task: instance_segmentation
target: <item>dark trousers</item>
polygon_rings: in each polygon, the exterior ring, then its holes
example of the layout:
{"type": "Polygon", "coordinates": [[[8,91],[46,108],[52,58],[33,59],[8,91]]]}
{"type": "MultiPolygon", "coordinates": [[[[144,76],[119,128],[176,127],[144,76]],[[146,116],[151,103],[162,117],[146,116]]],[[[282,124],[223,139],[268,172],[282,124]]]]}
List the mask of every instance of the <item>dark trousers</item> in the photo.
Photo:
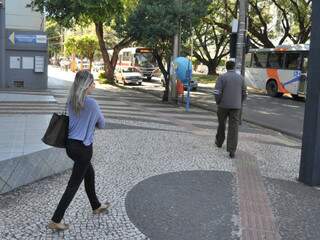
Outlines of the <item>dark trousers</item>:
{"type": "Polygon", "coordinates": [[[219,125],[218,128],[216,136],[216,142],[218,145],[222,145],[225,139],[225,133],[227,117],[229,120],[228,125],[227,146],[227,151],[230,152],[235,152],[237,148],[238,138],[238,130],[240,114],[240,109],[231,109],[221,108],[219,107],[217,112],[218,120],[219,125]]]}
{"type": "Polygon", "coordinates": [[[53,222],[59,223],[62,219],[66,210],[74,197],[81,183],[84,178],[85,190],[86,192],[93,210],[99,208],[101,204],[100,203],[96,195],[95,188],[95,179],[94,170],[91,164],[92,152],[92,143],[90,146],[86,146],[80,141],[76,140],[68,139],[66,149],[67,154],[74,162],[72,173],[65,191],[58,205],[52,218],[53,222]]]}

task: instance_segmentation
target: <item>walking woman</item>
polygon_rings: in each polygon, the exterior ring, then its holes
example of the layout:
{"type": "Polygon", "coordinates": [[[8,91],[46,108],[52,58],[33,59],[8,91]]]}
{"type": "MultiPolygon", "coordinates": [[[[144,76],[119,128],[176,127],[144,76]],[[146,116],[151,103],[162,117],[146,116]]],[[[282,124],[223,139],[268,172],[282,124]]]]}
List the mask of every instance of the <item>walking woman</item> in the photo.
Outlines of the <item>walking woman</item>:
{"type": "Polygon", "coordinates": [[[94,99],[87,96],[94,90],[95,86],[93,75],[89,71],[84,70],[77,72],[75,79],[69,93],[68,100],[69,126],[69,132],[66,149],[67,154],[74,162],[72,173],[65,191],[55,211],[50,223],[48,225],[49,228],[55,230],[64,230],[69,228],[69,224],[61,223],[66,210],[74,197],[81,183],[84,179],[85,190],[91,205],[94,214],[98,214],[107,210],[110,205],[108,202],[101,204],[96,196],[95,187],[95,179],[94,170],[91,161],[93,152],[92,148],[95,127],[100,128],[105,128],[105,120],[97,103],[94,99]]]}

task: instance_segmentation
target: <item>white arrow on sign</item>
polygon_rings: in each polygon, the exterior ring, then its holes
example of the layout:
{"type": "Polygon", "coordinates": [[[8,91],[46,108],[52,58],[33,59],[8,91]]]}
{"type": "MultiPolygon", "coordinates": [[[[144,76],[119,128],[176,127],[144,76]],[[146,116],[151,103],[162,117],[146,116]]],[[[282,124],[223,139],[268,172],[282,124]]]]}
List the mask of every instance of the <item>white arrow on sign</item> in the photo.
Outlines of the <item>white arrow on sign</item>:
{"type": "Polygon", "coordinates": [[[15,44],[15,34],[16,33],[12,32],[9,37],[9,40],[13,43],[11,44],[15,44]]]}

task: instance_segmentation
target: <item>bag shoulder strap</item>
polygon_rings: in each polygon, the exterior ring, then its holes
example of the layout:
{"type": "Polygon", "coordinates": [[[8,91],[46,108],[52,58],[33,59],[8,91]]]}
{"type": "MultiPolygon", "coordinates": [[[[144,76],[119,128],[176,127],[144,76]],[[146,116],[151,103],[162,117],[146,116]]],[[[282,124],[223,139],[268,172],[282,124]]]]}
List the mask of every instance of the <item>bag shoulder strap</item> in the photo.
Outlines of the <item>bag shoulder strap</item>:
{"type": "Polygon", "coordinates": [[[68,99],[65,104],[64,110],[63,113],[64,115],[68,116],[67,107],[68,109],[68,99]]]}

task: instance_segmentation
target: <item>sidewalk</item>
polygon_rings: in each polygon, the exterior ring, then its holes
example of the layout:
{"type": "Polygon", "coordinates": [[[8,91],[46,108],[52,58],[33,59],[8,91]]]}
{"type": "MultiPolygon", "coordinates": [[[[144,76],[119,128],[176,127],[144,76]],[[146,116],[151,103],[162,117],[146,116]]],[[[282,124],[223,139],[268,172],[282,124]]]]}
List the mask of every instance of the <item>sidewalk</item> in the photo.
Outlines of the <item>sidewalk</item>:
{"type": "Polygon", "coordinates": [[[271,130],[244,123],[241,127],[238,151],[234,160],[229,159],[224,145],[221,149],[214,147],[214,137],[217,125],[216,114],[194,107],[187,113],[182,109],[161,103],[158,98],[142,93],[108,86],[97,90],[95,95],[108,122],[107,129],[96,132],[93,162],[96,173],[97,192],[101,200],[109,200],[113,206],[108,214],[93,217],[82,185],[65,216],[65,221],[71,224],[70,230],[59,233],[47,229],[46,225],[64,190],[71,170],[20,188],[0,196],[0,239],[122,239],[196,240],[209,239],[225,240],[240,239],[309,239],[320,239],[320,230],[317,226],[320,218],[319,202],[320,194],[318,190],[296,182],[299,169],[301,143],[297,139],[289,138],[271,130]]]}

